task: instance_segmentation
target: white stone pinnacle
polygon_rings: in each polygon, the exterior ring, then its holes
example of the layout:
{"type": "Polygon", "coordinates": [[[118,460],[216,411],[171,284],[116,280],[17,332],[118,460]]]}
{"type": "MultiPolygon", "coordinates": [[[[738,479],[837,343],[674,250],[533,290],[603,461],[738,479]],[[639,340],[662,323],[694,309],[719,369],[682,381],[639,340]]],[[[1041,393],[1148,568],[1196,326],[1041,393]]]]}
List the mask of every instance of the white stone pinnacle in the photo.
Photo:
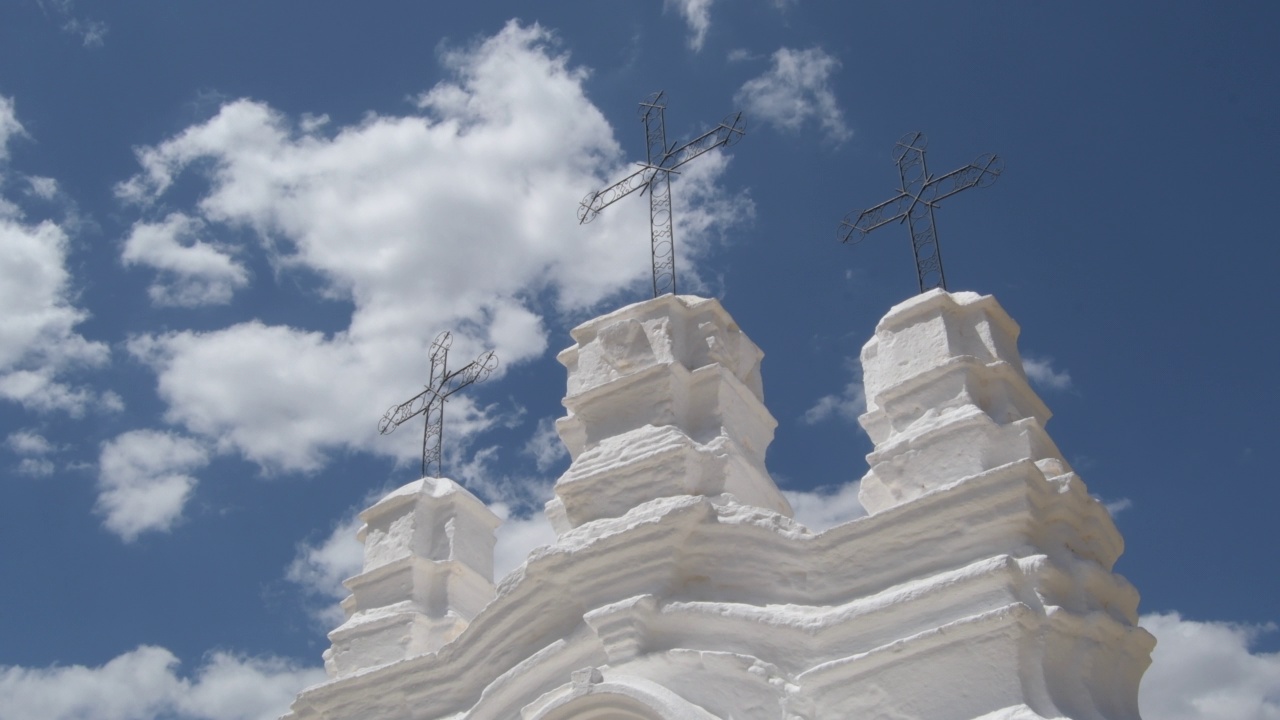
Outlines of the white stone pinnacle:
{"type": "Polygon", "coordinates": [[[896,305],[877,325],[874,337],[862,348],[862,359],[867,409],[860,421],[876,446],[868,458],[870,469],[861,482],[859,499],[868,512],[875,513],[960,479],[1021,459],[1051,463],[1057,476],[1071,470],[1043,428],[1051,414],[1028,384],[1016,346],[1019,328],[991,296],[933,290],[896,305]]]}
{"type": "Polygon", "coordinates": [[[454,639],[494,596],[493,567],[494,530],[502,521],[471,493],[450,479],[426,477],[393,491],[359,515],[364,524],[357,535],[364,545],[363,572],[343,583],[353,593],[342,603],[348,620],[329,634],[332,645],[325,658],[329,675],[341,677],[364,669],[432,651],[454,639]]]}
{"type": "Polygon", "coordinates": [[[790,515],[792,510],[764,468],[764,455],[777,423],[764,406],[760,370],[763,353],[745,336],[717,301],[691,296],[668,295],[635,304],[580,325],[571,332],[576,344],[557,356],[568,370],[567,414],[556,426],[574,461],[555,486],[556,497],[547,504],[548,515],[560,534],[596,519],[621,516],[643,502],[666,496],[693,495],[716,497],[729,493],[738,501],[790,515]]]}

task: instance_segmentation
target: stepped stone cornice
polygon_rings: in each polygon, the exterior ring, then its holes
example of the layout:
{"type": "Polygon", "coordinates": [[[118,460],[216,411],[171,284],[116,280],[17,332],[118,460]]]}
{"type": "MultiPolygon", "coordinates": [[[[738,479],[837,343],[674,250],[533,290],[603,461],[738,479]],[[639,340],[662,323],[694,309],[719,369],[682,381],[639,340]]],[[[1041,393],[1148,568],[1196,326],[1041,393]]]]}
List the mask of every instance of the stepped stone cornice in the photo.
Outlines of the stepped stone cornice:
{"type": "Polygon", "coordinates": [[[331,681],[303,691],[289,720],[662,718],[818,720],[849,717],[1012,720],[1059,718],[1135,720],[1138,682],[1149,661],[1153,638],[1137,626],[1138,592],[1112,569],[1124,545],[1108,513],[1090,494],[1043,429],[1050,413],[1027,383],[1016,348],[1017,326],[991,297],[935,290],[893,308],[863,351],[868,405],[861,422],[876,443],[861,490],[868,515],[817,533],[797,521],[763,465],[775,424],[763,405],[759,352],[716,301],[671,295],[618,310],[574,329],[575,345],[559,355],[570,372],[565,417],[557,426],[574,459],[547,506],[559,536],[496,585],[490,584],[493,520],[474,496],[447,480],[407,485],[365,513],[365,570],[350,582],[349,621],[332,633],[331,681]]]}

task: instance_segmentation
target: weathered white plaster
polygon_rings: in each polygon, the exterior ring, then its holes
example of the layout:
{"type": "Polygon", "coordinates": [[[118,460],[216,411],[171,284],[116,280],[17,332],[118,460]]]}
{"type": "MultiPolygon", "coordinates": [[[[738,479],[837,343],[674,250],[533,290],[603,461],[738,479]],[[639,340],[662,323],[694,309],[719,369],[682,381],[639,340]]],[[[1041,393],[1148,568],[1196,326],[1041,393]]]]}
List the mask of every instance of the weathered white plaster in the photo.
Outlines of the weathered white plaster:
{"type": "Polygon", "coordinates": [[[1016,344],[1019,328],[991,296],[933,290],[895,306],[878,324],[874,336],[862,349],[867,411],[859,420],[877,446],[868,459],[871,469],[862,479],[859,500],[870,513],[917,497],[947,482],[1024,458],[1052,461],[1061,473],[1070,469],[1043,428],[1051,413],[1028,385],[1016,344]]]}
{"type": "Polygon", "coordinates": [[[556,495],[546,509],[557,531],[563,533],[588,521],[620,516],[645,501],[661,496],[730,494],[739,501],[790,515],[792,510],[765,470],[764,457],[777,423],[764,406],[760,369],[763,353],[746,336],[716,300],[670,295],[632,305],[577,326],[571,333],[576,343],[557,356],[568,370],[567,414],[556,426],[574,461],[555,486],[556,495]]]}
{"type": "Polygon", "coordinates": [[[393,491],[359,516],[364,523],[357,534],[365,546],[362,572],[344,583],[353,594],[342,602],[348,620],[329,634],[332,646],[325,654],[325,665],[331,677],[340,677],[371,667],[430,652],[454,639],[494,596],[493,575],[494,531],[501,521],[479,499],[453,481],[442,478],[424,478],[393,491]]]}
{"type": "Polygon", "coordinates": [[[852,717],[933,720],[1136,720],[1136,690],[1154,641],[1136,625],[1138,593],[1111,569],[1124,546],[1108,514],[1089,494],[1043,430],[1050,413],[1027,385],[1016,348],[1017,327],[990,297],[936,291],[892,308],[862,353],[869,409],[861,420],[876,443],[862,487],[870,515],[816,534],[794,520],[762,463],[775,423],[762,405],[759,352],[715,301],[672,295],[624,308],[574,329],[575,345],[559,355],[569,371],[568,415],[558,425],[574,460],[548,506],[560,534],[493,589],[488,583],[495,519],[473,496],[447,480],[424,480],[392,493],[364,514],[365,568],[350,582],[349,620],[332,634],[331,681],[301,693],[289,720],[345,719],[566,720],[573,718],[805,720],[852,717]]]}

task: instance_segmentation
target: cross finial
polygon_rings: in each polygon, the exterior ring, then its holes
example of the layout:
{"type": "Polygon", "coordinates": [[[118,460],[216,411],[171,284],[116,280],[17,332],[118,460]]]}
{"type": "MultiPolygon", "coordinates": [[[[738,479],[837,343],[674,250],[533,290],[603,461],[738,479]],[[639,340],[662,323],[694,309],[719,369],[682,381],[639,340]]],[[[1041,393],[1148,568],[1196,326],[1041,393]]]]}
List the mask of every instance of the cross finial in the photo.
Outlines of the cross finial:
{"type": "Polygon", "coordinates": [[[646,131],[647,159],[636,172],[600,191],[589,193],[580,204],[578,215],[581,225],[590,222],[606,207],[635,191],[648,192],[650,200],[651,246],[654,297],[676,292],[675,256],[670,185],[670,176],[680,167],[697,157],[718,147],[733,144],[745,134],[745,125],[740,112],[729,116],[714,129],[678,147],[668,146],[665,131],[665,95],[660,90],[640,104],[640,115],[646,131]]]}
{"type": "Polygon", "coordinates": [[[435,466],[435,474],[430,477],[441,477],[441,470],[444,405],[449,396],[467,386],[486,379],[497,366],[498,360],[493,350],[483,353],[475,360],[460,369],[450,372],[447,367],[448,352],[452,342],[451,332],[446,331],[439,334],[432,343],[430,351],[430,380],[424,391],[405,402],[390,408],[379,422],[379,432],[384,435],[391,433],[403,423],[420,414],[425,418],[423,445],[422,471],[424,477],[428,476],[429,467],[435,466]]]}
{"type": "Polygon", "coordinates": [[[993,183],[1003,170],[1003,161],[995,154],[984,154],[968,165],[939,177],[928,174],[925,158],[926,137],[919,131],[904,135],[896,144],[893,155],[900,177],[899,195],[860,213],[854,221],[850,221],[851,213],[843,219],[838,229],[838,237],[842,243],[859,242],[870,232],[893,221],[906,222],[911,232],[920,293],[935,288],[946,288],[934,217],[934,209],[940,201],[970,187],[986,187],[993,183]]]}

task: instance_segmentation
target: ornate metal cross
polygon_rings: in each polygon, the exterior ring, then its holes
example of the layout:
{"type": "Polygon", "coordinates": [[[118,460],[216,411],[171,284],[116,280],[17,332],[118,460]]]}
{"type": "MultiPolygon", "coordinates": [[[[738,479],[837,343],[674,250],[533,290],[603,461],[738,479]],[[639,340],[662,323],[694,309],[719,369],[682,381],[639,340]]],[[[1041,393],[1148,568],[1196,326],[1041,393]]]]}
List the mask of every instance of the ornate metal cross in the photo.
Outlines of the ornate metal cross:
{"type": "Polygon", "coordinates": [[[912,236],[913,250],[921,293],[934,288],[946,288],[934,217],[934,209],[940,201],[970,187],[986,187],[993,183],[1003,170],[1003,161],[995,154],[984,154],[968,165],[939,177],[929,176],[925,159],[926,136],[914,131],[902,137],[896,144],[893,155],[899,171],[901,183],[898,196],[860,213],[854,221],[850,222],[851,213],[843,219],[837,232],[841,243],[860,242],[869,232],[894,221],[907,222],[912,236]]]}
{"type": "Polygon", "coordinates": [[[452,342],[452,334],[446,331],[439,334],[432,343],[430,351],[430,381],[423,391],[404,403],[391,407],[380,421],[379,428],[381,434],[386,435],[408,420],[421,414],[425,416],[422,469],[424,477],[428,475],[428,468],[434,465],[436,473],[430,477],[440,477],[441,467],[444,405],[449,396],[469,385],[486,379],[499,363],[493,351],[484,353],[460,369],[450,372],[447,368],[447,355],[452,342]]]}
{"type": "Polygon", "coordinates": [[[697,157],[718,147],[733,144],[745,134],[745,125],[740,112],[726,117],[716,128],[678,147],[667,145],[664,115],[664,93],[659,91],[640,104],[640,113],[646,132],[647,161],[639,164],[639,170],[605,189],[590,193],[582,200],[578,213],[580,224],[590,222],[606,207],[635,191],[648,192],[650,201],[651,245],[654,297],[676,292],[675,258],[670,185],[670,176],[680,167],[697,157]]]}

